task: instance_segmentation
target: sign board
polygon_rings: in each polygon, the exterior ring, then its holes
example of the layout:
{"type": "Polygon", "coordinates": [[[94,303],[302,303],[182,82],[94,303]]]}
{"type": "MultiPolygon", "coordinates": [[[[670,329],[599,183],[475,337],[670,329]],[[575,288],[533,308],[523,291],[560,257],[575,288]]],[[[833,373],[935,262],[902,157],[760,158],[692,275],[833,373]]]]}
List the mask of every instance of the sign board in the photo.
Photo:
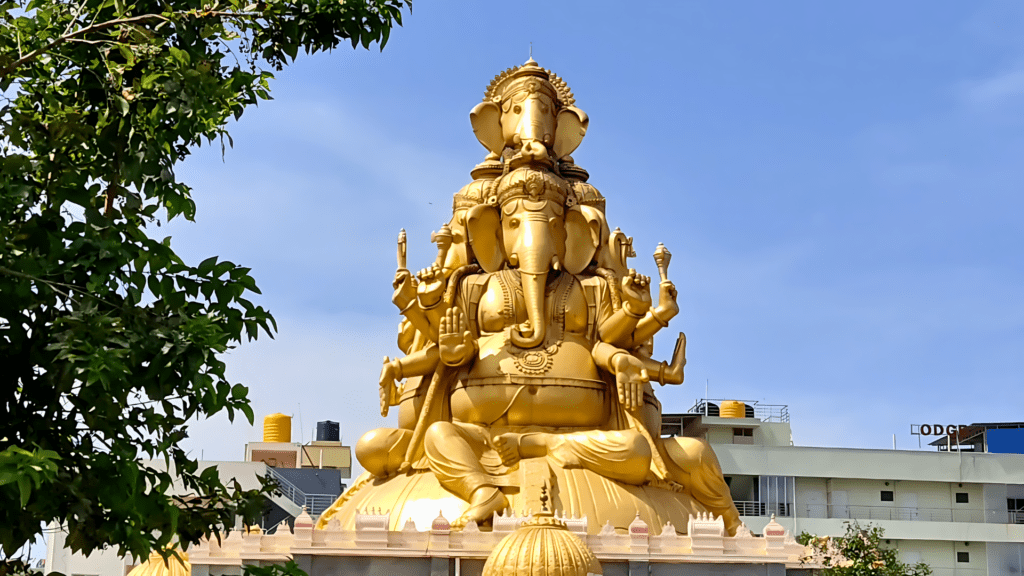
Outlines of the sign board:
{"type": "Polygon", "coordinates": [[[965,425],[956,425],[950,424],[946,425],[938,424],[911,424],[911,435],[934,436],[953,435],[958,433],[958,431],[968,427],[965,425]]]}

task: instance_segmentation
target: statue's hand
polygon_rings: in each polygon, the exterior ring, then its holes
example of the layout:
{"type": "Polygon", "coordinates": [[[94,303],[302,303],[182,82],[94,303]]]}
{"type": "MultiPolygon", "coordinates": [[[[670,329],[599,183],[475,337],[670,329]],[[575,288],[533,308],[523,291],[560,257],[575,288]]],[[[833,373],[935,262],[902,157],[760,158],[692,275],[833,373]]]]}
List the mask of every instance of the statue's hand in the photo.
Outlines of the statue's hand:
{"type": "Polygon", "coordinates": [[[611,358],[611,365],[615,373],[617,389],[619,400],[626,410],[631,411],[641,408],[643,404],[643,396],[644,384],[649,381],[648,373],[640,360],[627,353],[619,353],[611,358]]]}
{"type": "Polygon", "coordinates": [[[443,364],[450,366],[457,366],[466,363],[475,352],[473,335],[468,329],[467,323],[461,309],[454,307],[447,310],[440,320],[438,342],[440,359],[443,364]]]}
{"type": "Polygon", "coordinates": [[[666,323],[678,314],[679,308],[677,301],[678,292],[672,281],[666,280],[660,283],[659,290],[659,299],[658,304],[653,313],[662,323],[666,323]]]}
{"type": "Polygon", "coordinates": [[[445,286],[445,279],[442,268],[435,264],[422,270],[416,275],[419,281],[417,293],[421,306],[425,308],[431,308],[439,302],[443,294],[445,286]]]}
{"type": "Polygon", "coordinates": [[[622,288],[623,307],[627,314],[635,318],[641,317],[649,310],[652,301],[650,291],[650,278],[637,273],[635,269],[629,269],[626,275],[623,276],[621,284],[622,288]]]}
{"type": "Polygon", "coordinates": [[[396,368],[394,364],[388,357],[384,357],[383,365],[379,380],[379,387],[381,414],[385,418],[388,414],[390,406],[398,405],[400,393],[396,383],[396,368]]]}
{"type": "Polygon", "coordinates": [[[396,271],[395,277],[393,281],[393,287],[395,291],[392,298],[394,304],[403,310],[416,298],[416,284],[409,270],[403,268],[396,271]]]}

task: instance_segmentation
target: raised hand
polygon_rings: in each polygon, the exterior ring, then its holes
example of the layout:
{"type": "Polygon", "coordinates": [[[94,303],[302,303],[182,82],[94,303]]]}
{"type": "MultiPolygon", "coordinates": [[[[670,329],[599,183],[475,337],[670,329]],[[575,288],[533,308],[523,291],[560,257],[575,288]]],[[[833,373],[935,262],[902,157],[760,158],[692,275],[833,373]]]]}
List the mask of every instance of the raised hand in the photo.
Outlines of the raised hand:
{"type": "Polygon", "coordinates": [[[663,323],[667,323],[672,318],[678,314],[679,308],[677,301],[678,292],[672,281],[666,280],[660,283],[659,288],[659,297],[658,304],[654,311],[655,316],[663,323]]]}
{"type": "Polygon", "coordinates": [[[440,359],[443,364],[450,366],[457,366],[467,363],[475,352],[473,335],[468,329],[467,323],[461,309],[454,307],[448,309],[440,320],[438,342],[440,359]]]}
{"type": "Polygon", "coordinates": [[[421,307],[428,308],[432,307],[438,303],[443,294],[445,286],[445,279],[442,268],[435,264],[427,268],[420,270],[417,275],[419,282],[417,292],[421,307]]]}
{"type": "Polygon", "coordinates": [[[627,411],[637,410],[643,406],[643,396],[644,386],[649,380],[648,372],[644,367],[642,361],[627,353],[621,352],[611,358],[611,366],[614,371],[616,379],[616,384],[619,400],[627,411]]]}
{"type": "Polygon", "coordinates": [[[635,318],[641,317],[649,310],[652,301],[650,291],[650,278],[637,273],[635,269],[629,269],[626,275],[624,275],[621,282],[622,290],[623,308],[627,314],[635,318]]]}
{"type": "Polygon", "coordinates": [[[379,381],[380,409],[382,418],[388,415],[390,406],[398,405],[400,393],[396,381],[396,368],[395,364],[385,355],[379,381]]]}
{"type": "Polygon", "coordinates": [[[397,270],[393,282],[393,287],[395,291],[392,297],[393,303],[401,309],[403,309],[416,298],[416,282],[409,271],[403,268],[397,270]]]}

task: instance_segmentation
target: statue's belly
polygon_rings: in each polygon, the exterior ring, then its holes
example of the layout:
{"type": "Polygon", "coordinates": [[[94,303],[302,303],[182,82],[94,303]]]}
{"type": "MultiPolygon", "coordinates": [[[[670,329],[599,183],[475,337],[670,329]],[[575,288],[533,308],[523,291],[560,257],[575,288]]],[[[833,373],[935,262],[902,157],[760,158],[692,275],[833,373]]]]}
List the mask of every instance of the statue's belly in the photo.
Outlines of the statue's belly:
{"type": "Polygon", "coordinates": [[[567,427],[592,427],[606,424],[609,414],[608,386],[600,379],[588,345],[582,339],[568,335],[558,346],[522,351],[508,346],[505,333],[480,338],[480,354],[469,371],[456,383],[451,396],[452,416],[458,420],[488,425],[567,427]]]}

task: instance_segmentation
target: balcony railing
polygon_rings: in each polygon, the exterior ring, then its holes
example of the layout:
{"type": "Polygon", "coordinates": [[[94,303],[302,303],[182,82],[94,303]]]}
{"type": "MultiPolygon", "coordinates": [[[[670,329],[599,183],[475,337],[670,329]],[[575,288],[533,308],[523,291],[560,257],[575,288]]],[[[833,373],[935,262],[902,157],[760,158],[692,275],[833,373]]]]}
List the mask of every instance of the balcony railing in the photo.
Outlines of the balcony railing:
{"type": "Polygon", "coordinates": [[[768,504],[763,502],[753,501],[733,501],[741,516],[769,516],[773,514],[780,517],[788,517],[792,515],[792,505],[785,503],[768,504]]]}
{"type": "MultiPolygon", "coordinates": [[[[799,518],[826,518],[868,520],[881,520],[984,523],[1015,524],[1024,524],[1024,511],[1010,511],[971,509],[896,507],[845,505],[805,505],[797,510],[799,518]]],[[[769,504],[756,501],[733,501],[741,516],[767,517],[773,514],[779,517],[789,517],[793,515],[793,505],[786,503],[769,504]]]]}

